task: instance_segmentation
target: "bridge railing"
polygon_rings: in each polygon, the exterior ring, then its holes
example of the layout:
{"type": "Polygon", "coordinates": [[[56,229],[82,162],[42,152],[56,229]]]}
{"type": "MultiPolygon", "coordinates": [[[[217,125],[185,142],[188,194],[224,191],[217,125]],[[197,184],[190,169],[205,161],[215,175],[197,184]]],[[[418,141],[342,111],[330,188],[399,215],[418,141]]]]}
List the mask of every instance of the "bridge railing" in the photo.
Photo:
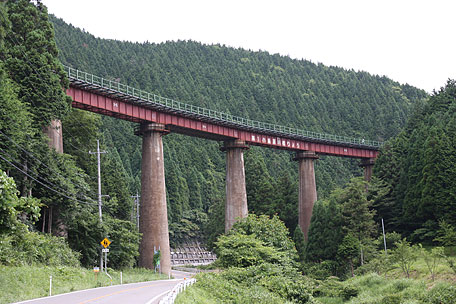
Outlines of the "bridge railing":
{"type": "Polygon", "coordinates": [[[213,110],[185,103],[161,96],[123,84],[117,81],[107,79],[66,66],[64,66],[69,78],[108,90],[110,95],[121,94],[117,97],[122,97],[127,100],[141,104],[149,103],[162,106],[172,111],[177,111],[218,120],[238,126],[257,129],[261,131],[266,131],[278,133],[281,135],[292,135],[307,138],[311,140],[335,142],[338,143],[358,145],[368,147],[381,147],[383,143],[378,141],[367,140],[360,138],[356,138],[334,135],[303,130],[269,123],[252,120],[213,110]]]}

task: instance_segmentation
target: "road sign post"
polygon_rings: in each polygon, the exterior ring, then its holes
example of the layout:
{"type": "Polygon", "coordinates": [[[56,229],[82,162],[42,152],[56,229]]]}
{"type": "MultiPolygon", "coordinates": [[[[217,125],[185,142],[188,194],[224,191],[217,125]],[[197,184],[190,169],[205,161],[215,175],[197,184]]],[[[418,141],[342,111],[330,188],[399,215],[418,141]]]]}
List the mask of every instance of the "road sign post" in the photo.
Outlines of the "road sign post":
{"type": "Polygon", "coordinates": [[[104,266],[106,274],[107,272],[107,254],[109,251],[110,250],[106,248],[111,244],[111,241],[107,238],[105,238],[100,242],[104,249],[102,249],[102,254],[105,253],[105,264],[104,266]]]}

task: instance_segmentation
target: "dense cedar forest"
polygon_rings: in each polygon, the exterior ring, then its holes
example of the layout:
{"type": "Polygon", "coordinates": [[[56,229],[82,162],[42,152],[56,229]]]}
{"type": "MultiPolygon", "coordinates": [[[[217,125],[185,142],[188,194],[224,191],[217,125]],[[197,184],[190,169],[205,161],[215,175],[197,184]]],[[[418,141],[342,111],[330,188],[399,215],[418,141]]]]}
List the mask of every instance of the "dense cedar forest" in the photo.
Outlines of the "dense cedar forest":
{"type": "MultiPolygon", "coordinates": [[[[388,232],[396,231],[416,241],[433,241],[441,224],[456,225],[455,198],[456,179],[455,108],[456,84],[450,80],[445,88],[429,97],[423,90],[400,84],[388,78],[268,53],[186,41],[159,43],[138,43],[101,39],[48,14],[44,6],[23,1],[0,2],[0,169],[13,179],[19,194],[10,194],[16,202],[0,212],[0,233],[8,233],[21,222],[31,231],[42,231],[66,237],[71,248],[81,253],[80,260],[83,265],[91,265],[97,258],[98,242],[107,234],[112,241],[112,263],[116,266],[132,266],[137,256],[139,235],[136,226],[134,196],[140,189],[141,138],[134,135],[135,124],[71,108],[71,101],[61,90],[69,85],[62,64],[177,100],[243,117],[319,132],[365,138],[386,142],[375,168],[375,178],[368,188],[358,177],[362,175],[358,160],[321,156],[316,165],[318,200],[307,244],[296,243],[299,255],[311,261],[322,261],[335,256],[341,248],[356,239],[362,244],[377,235],[379,219],[384,218],[388,232]],[[64,155],[50,150],[42,131],[55,118],[63,121],[64,155]],[[96,157],[88,152],[95,150],[97,138],[106,154],[101,155],[102,192],[110,196],[103,201],[103,225],[99,223],[96,201],[97,177],[96,157]],[[357,220],[351,217],[355,213],[361,215],[357,220]]],[[[166,183],[171,245],[197,239],[211,246],[217,235],[224,231],[225,155],[219,149],[221,143],[169,133],[164,139],[166,183]]],[[[290,153],[253,147],[244,155],[249,212],[279,216],[296,240],[301,240],[297,227],[297,166],[290,153]]]]}
{"type": "MultiPolygon", "coordinates": [[[[168,42],[160,44],[123,42],[98,38],[52,17],[60,53],[59,57],[63,64],[178,100],[252,119],[328,133],[362,137],[383,141],[400,131],[413,104],[427,97],[424,92],[406,85],[401,85],[384,77],[373,76],[363,72],[356,72],[262,52],[255,52],[218,45],[204,45],[191,41],[168,42]]],[[[209,238],[222,231],[224,195],[224,154],[219,151],[219,143],[173,134],[165,137],[165,168],[169,207],[171,242],[176,243],[194,236],[209,238]]],[[[289,153],[257,148],[252,148],[246,155],[246,178],[249,208],[252,212],[271,215],[277,213],[293,232],[297,222],[297,167],[289,153]]],[[[117,165],[130,195],[139,190],[141,139],[133,135],[135,124],[106,117],[99,117],[104,146],[116,157],[117,165]]],[[[362,174],[357,161],[323,156],[317,165],[317,184],[320,197],[325,197],[332,189],[345,183],[352,177],[362,174]]],[[[81,130],[79,123],[74,123],[75,118],[70,116],[65,122],[73,127],[64,129],[66,152],[90,159],[75,148],[87,150],[93,147],[93,140],[85,145],[73,140],[81,130]]],[[[80,116],[91,116],[82,112],[80,116]]],[[[87,165],[93,167],[93,161],[87,165]]]]}

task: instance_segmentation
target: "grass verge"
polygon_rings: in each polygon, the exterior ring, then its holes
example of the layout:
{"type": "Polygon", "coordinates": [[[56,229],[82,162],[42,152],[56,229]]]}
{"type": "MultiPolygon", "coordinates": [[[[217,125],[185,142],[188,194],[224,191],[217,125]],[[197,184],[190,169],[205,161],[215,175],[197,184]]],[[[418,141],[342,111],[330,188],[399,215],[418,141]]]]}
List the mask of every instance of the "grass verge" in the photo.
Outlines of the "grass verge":
{"type": "MultiPolygon", "coordinates": [[[[49,295],[49,289],[50,277],[52,274],[52,293],[53,295],[86,289],[104,286],[109,286],[111,283],[109,278],[105,273],[100,273],[96,276],[92,270],[83,268],[67,267],[31,266],[21,266],[17,267],[7,266],[0,266],[0,284],[1,288],[0,299],[1,304],[21,301],[35,298],[44,297],[49,295]]],[[[145,269],[134,268],[122,270],[123,284],[162,279],[167,279],[167,276],[157,274],[152,271],[145,269]]],[[[112,285],[120,284],[120,271],[107,270],[113,279],[112,285]]]]}

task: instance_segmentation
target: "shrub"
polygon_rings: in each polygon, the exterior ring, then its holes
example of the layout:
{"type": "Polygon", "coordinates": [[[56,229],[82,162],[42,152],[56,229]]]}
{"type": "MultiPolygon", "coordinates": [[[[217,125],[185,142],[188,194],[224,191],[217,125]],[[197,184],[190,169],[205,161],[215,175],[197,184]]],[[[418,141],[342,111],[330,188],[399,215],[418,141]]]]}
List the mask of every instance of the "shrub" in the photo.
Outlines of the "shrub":
{"type": "Polygon", "coordinates": [[[287,299],[296,303],[312,303],[313,299],[312,294],[312,286],[308,285],[304,279],[296,278],[290,278],[282,276],[269,276],[264,278],[260,281],[260,285],[266,287],[270,291],[275,294],[279,294],[282,298],[287,299]]]}
{"type": "Polygon", "coordinates": [[[248,267],[265,263],[282,264],[284,260],[286,261],[287,257],[281,252],[272,247],[265,246],[262,241],[258,239],[253,235],[245,235],[238,233],[234,233],[232,234],[220,236],[216,243],[218,262],[221,267],[248,267]]]}
{"type": "Polygon", "coordinates": [[[79,267],[79,253],[71,250],[66,242],[63,238],[32,232],[23,231],[21,234],[6,234],[2,235],[2,241],[0,241],[0,264],[10,266],[33,265],[37,265],[58,266],[62,265],[79,267]]]}
{"type": "Polygon", "coordinates": [[[289,232],[284,223],[280,220],[278,216],[274,216],[271,218],[265,215],[258,216],[254,214],[249,214],[247,217],[235,223],[229,233],[238,233],[246,235],[253,235],[264,243],[265,246],[273,247],[280,251],[285,252],[290,260],[297,260],[298,256],[294,243],[289,236],[289,232]]]}
{"type": "Polygon", "coordinates": [[[264,263],[279,264],[283,266],[296,266],[297,253],[292,240],[288,236],[288,231],[285,225],[279,218],[275,216],[271,219],[265,215],[257,216],[251,213],[248,217],[236,222],[230,232],[226,235],[220,236],[215,244],[219,264],[223,267],[247,267],[264,263]]]}
{"type": "Polygon", "coordinates": [[[343,283],[338,280],[334,277],[331,277],[323,281],[319,282],[319,284],[313,291],[313,295],[317,297],[327,297],[334,298],[339,297],[340,293],[340,291],[343,287],[343,283]]]}
{"type": "Polygon", "coordinates": [[[402,296],[397,294],[393,294],[391,295],[387,295],[383,297],[380,303],[381,304],[401,304],[402,302],[402,296]]]}
{"type": "Polygon", "coordinates": [[[411,246],[409,242],[408,243],[404,237],[404,239],[395,243],[396,249],[392,253],[395,260],[399,265],[403,271],[403,272],[409,279],[410,273],[412,266],[416,261],[418,257],[419,251],[419,247],[415,245],[411,246]]]}
{"type": "Polygon", "coordinates": [[[442,283],[437,285],[429,291],[427,295],[423,298],[424,303],[433,304],[456,304],[456,287],[447,283],[442,283]]]}
{"type": "Polygon", "coordinates": [[[350,284],[347,284],[343,286],[340,292],[340,296],[347,300],[351,299],[352,297],[356,297],[358,294],[358,289],[354,286],[350,284]]]}
{"type": "Polygon", "coordinates": [[[313,278],[319,280],[325,280],[325,279],[334,275],[338,273],[342,273],[343,271],[341,266],[338,262],[334,261],[326,260],[328,261],[322,261],[321,263],[309,264],[307,266],[304,271],[304,273],[313,278]]]}
{"type": "MultiPolygon", "coordinates": [[[[201,289],[207,292],[211,299],[204,299],[211,303],[254,304],[254,303],[271,304],[288,303],[279,296],[268,291],[265,287],[255,284],[243,284],[233,280],[228,280],[221,274],[209,273],[198,274],[196,284],[187,290],[195,289],[201,289]]],[[[183,295],[181,303],[185,297],[183,295]]]]}

